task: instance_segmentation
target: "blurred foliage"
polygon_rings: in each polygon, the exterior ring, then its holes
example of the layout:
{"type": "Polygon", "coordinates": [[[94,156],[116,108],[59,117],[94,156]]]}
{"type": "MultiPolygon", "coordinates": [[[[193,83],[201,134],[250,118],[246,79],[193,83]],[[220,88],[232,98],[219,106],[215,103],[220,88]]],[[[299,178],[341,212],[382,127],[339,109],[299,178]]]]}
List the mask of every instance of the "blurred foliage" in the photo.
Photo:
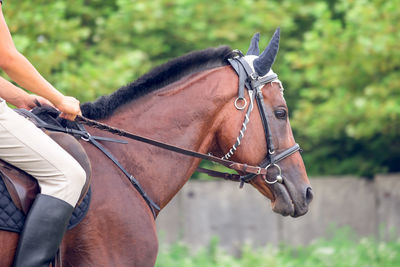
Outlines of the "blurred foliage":
{"type": "Polygon", "coordinates": [[[292,123],[296,137],[305,149],[304,158],[310,175],[351,173],[370,176],[377,172],[400,171],[399,118],[400,108],[399,77],[400,58],[399,39],[400,9],[396,8],[398,1],[358,0],[300,0],[265,1],[249,0],[222,0],[217,2],[209,0],[136,0],[77,0],[72,2],[63,0],[47,0],[16,1],[6,0],[2,8],[18,49],[31,60],[41,73],[62,92],[75,96],[82,101],[88,101],[109,93],[139,77],[153,67],[187,52],[223,44],[246,51],[251,36],[256,32],[262,33],[261,47],[265,46],[276,27],[280,26],[282,31],[280,52],[274,69],[278,73],[286,88],[285,96],[292,113],[292,123]]]}
{"type": "Polygon", "coordinates": [[[371,176],[375,173],[389,171],[400,171],[400,90],[400,34],[398,30],[400,26],[400,11],[397,1],[337,1],[333,11],[322,1],[313,10],[316,19],[311,30],[304,34],[305,39],[299,49],[285,54],[285,61],[296,75],[296,79],[291,81],[293,86],[298,89],[300,96],[292,121],[293,125],[306,150],[311,152],[304,157],[314,173],[329,173],[333,174],[350,173],[371,176]],[[344,14],[334,20],[334,14],[344,14]]]}
{"type": "Polygon", "coordinates": [[[214,238],[208,247],[201,249],[194,253],[184,243],[177,243],[171,246],[161,245],[159,253],[155,267],[201,267],[205,266],[212,267],[220,267],[224,266],[229,267],[291,267],[295,266],[310,267],[328,267],[332,266],[355,267],[362,267],[366,266],[375,267],[379,267],[383,266],[390,267],[399,266],[400,262],[400,255],[398,252],[400,248],[400,241],[396,240],[384,242],[371,238],[357,238],[355,234],[347,228],[344,228],[336,231],[334,235],[328,239],[320,239],[307,246],[300,246],[296,247],[282,244],[279,248],[270,245],[256,249],[249,246],[245,246],[240,257],[236,258],[225,252],[218,244],[218,239],[214,238]]]}

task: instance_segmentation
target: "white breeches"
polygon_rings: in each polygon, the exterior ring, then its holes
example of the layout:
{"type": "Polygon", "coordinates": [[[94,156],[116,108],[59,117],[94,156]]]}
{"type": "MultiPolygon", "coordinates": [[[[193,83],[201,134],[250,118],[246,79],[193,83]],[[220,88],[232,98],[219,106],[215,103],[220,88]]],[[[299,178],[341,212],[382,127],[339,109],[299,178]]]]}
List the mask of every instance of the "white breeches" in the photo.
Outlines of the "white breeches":
{"type": "Polygon", "coordinates": [[[0,98],[0,158],[5,161],[23,170],[36,178],[41,189],[41,193],[55,197],[65,201],[73,206],[77,203],[86,179],[86,173],[77,161],[54,141],[27,119],[21,116],[7,106],[6,102],[0,98]]]}

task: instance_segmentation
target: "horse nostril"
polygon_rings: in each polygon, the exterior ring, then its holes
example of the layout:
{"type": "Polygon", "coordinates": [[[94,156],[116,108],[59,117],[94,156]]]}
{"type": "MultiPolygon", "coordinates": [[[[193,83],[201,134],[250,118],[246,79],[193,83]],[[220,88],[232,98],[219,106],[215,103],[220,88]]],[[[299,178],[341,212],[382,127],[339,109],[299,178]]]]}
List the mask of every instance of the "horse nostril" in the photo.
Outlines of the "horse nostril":
{"type": "Polygon", "coordinates": [[[313,199],[313,194],[312,189],[313,188],[309,187],[306,189],[306,193],[305,195],[307,204],[309,204],[313,199]]]}

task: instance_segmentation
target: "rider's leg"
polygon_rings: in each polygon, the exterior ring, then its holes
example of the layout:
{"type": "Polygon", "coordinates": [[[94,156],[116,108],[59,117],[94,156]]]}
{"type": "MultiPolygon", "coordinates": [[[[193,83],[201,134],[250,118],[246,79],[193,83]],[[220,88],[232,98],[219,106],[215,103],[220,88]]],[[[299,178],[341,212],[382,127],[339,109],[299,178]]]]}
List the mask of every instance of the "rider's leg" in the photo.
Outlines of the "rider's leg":
{"type": "Polygon", "coordinates": [[[73,211],[73,206],[62,200],[48,195],[38,194],[26,218],[24,228],[21,234],[15,256],[14,261],[14,267],[48,267],[50,263],[54,258],[63,238],[69,220],[73,211]]]}
{"type": "Polygon", "coordinates": [[[37,179],[41,190],[26,218],[24,230],[21,234],[15,259],[14,266],[47,266],[55,255],[74,207],[78,200],[86,179],[85,172],[78,162],[50,138],[30,122],[7,107],[5,101],[0,101],[0,158],[25,171],[37,179]]]}

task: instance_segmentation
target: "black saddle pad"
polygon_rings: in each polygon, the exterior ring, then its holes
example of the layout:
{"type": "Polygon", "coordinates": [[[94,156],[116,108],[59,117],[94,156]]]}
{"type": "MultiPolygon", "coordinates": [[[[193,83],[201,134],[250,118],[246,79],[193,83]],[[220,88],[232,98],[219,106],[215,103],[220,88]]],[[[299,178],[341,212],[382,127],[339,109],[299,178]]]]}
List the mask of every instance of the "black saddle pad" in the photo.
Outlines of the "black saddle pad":
{"type": "MultiPolygon", "coordinates": [[[[10,196],[5,186],[3,179],[0,176],[0,230],[10,231],[20,233],[23,228],[25,220],[25,214],[17,208],[12,201],[10,196]]],[[[73,228],[81,222],[87,213],[90,205],[91,195],[91,189],[90,187],[83,200],[79,206],[75,208],[71,218],[68,226],[68,230],[73,228]]]]}

